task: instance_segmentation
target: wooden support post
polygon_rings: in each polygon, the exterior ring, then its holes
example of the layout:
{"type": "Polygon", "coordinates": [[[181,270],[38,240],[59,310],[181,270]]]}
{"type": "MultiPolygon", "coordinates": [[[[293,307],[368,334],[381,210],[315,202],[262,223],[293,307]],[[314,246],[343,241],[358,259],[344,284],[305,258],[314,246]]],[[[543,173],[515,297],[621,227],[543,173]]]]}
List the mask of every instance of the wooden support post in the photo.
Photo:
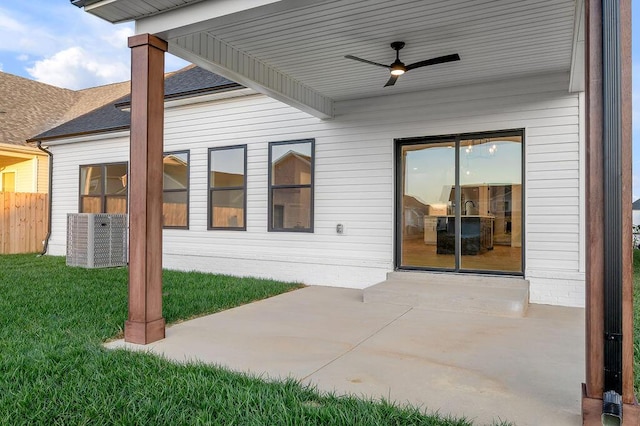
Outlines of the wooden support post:
{"type": "MultiPolygon", "coordinates": [[[[604,36],[602,23],[603,3],[616,0],[585,0],[586,88],[587,145],[586,150],[587,249],[586,300],[586,382],[583,388],[582,408],[584,425],[600,425],[604,387],[604,288],[606,278],[604,274],[604,224],[606,219],[603,214],[605,198],[604,189],[603,146],[603,58],[602,45],[604,36]]],[[[623,333],[622,370],[623,425],[640,425],[640,409],[635,399],[633,385],[633,268],[632,253],[631,188],[632,184],[631,167],[631,8],[630,0],[619,0],[620,14],[620,72],[621,82],[620,105],[622,114],[620,123],[622,163],[620,172],[622,184],[622,278],[623,286],[622,327],[623,333]]]]}
{"type": "Polygon", "coordinates": [[[604,316],[604,270],[604,219],[603,214],[604,206],[603,188],[602,105],[602,13],[601,0],[585,0],[585,48],[586,128],[586,196],[587,203],[586,216],[587,235],[586,242],[586,395],[590,398],[602,398],[604,382],[603,368],[604,316]]]}
{"type": "Polygon", "coordinates": [[[165,338],[165,322],[162,316],[162,217],[163,151],[164,85],[164,54],[167,49],[167,42],[146,33],[128,38],[132,54],[130,152],[129,177],[129,221],[130,227],[129,250],[129,303],[128,320],[125,324],[125,341],[138,344],[146,344],[165,338]]]}

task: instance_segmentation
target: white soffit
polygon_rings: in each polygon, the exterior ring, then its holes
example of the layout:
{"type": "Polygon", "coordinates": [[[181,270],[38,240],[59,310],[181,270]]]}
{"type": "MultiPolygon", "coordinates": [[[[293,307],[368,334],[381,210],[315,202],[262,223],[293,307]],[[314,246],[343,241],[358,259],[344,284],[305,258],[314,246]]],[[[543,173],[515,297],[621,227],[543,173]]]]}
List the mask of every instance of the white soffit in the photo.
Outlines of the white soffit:
{"type": "Polygon", "coordinates": [[[267,64],[205,33],[199,33],[180,37],[170,41],[170,51],[202,67],[259,92],[263,93],[317,117],[325,119],[333,117],[333,101],[267,64]]]}
{"type": "MultiPolygon", "coordinates": [[[[136,33],[150,32],[168,39],[170,52],[254,89],[296,106],[305,105],[315,116],[331,116],[330,102],[410,92],[555,72],[570,72],[577,50],[573,48],[576,0],[354,0],[328,1],[292,0],[211,0],[187,5],[179,9],[147,17],[136,22],[136,33]],[[400,77],[395,86],[382,88],[389,75],[386,69],[343,58],[349,54],[387,65],[394,60],[394,52],[388,45],[393,41],[404,41],[406,45],[399,57],[407,64],[434,57],[456,53],[461,56],[461,61],[415,69],[400,77]]],[[[177,0],[144,0],[149,3],[177,2],[177,0]]]]}
{"type": "Polygon", "coordinates": [[[85,11],[113,23],[119,23],[134,20],[183,7],[185,5],[199,2],[204,0],[102,0],[97,2],[88,4],[83,7],[85,11]]]}
{"type": "Polygon", "coordinates": [[[579,92],[584,91],[585,85],[585,51],[584,6],[584,0],[576,0],[576,8],[574,24],[574,29],[573,46],[571,66],[570,85],[569,90],[572,92],[579,92]]]}

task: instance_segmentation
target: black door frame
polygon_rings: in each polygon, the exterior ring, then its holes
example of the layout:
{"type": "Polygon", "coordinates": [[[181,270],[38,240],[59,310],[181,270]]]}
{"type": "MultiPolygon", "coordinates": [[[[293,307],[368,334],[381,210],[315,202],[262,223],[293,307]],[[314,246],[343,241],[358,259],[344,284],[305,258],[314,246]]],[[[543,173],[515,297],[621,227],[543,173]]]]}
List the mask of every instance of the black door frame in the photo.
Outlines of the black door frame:
{"type": "Polygon", "coordinates": [[[525,128],[512,129],[492,131],[403,138],[394,139],[394,264],[394,270],[448,272],[494,275],[524,276],[526,266],[525,261],[526,210],[525,166],[525,128]],[[503,136],[521,136],[521,142],[521,232],[522,236],[521,257],[521,271],[503,271],[464,269],[460,268],[460,252],[461,248],[460,231],[461,227],[460,196],[460,178],[459,174],[460,162],[460,144],[462,140],[500,137],[503,136]],[[408,145],[424,144],[455,141],[455,195],[456,199],[455,216],[456,239],[455,244],[455,268],[438,268],[405,266],[401,266],[402,252],[402,199],[403,189],[401,172],[403,167],[402,160],[402,147],[408,145]]]}

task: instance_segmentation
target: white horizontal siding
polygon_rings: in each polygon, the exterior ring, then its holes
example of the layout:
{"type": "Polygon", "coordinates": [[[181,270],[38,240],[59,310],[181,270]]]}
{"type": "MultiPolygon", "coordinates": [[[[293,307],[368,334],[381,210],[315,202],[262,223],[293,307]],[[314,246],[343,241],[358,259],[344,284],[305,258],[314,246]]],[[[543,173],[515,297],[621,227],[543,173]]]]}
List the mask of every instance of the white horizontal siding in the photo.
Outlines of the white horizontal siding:
{"type": "Polygon", "coordinates": [[[42,193],[48,193],[49,175],[49,160],[48,156],[42,156],[38,157],[37,170],[37,192],[42,193]]]}
{"type": "Polygon", "coordinates": [[[129,137],[116,137],[111,139],[93,140],[82,143],[75,143],[64,145],[51,146],[50,150],[53,154],[54,161],[52,177],[52,230],[48,253],[55,255],[66,255],[66,213],[77,213],[79,206],[79,165],[128,161],[129,153],[129,137]]]}
{"type": "MultiPolygon", "coordinates": [[[[166,110],[165,151],[190,149],[190,230],[164,230],[164,262],[167,267],[269,277],[313,284],[363,287],[384,279],[385,273],[393,269],[394,231],[394,138],[525,128],[525,221],[526,277],[531,281],[531,301],[541,303],[584,305],[584,282],[581,209],[584,203],[580,188],[580,128],[578,95],[567,93],[568,76],[562,73],[462,87],[336,103],[336,119],[323,121],[261,95],[170,108],[166,110]],[[267,233],[268,142],[316,138],[314,233],[267,233]],[[207,148],[247,143],[247,231],[207,231],[207,148]],[[346,235],[336,235],[335,228],[338,223],[345,224],[346,235]]],[[[129,143],[125,137],[110,141],[100,141],[54,146],[54,229],[50,252],[64,254],[66,213],[78,211],[78,168],[80,164],[127,160],[129,143]]]]}

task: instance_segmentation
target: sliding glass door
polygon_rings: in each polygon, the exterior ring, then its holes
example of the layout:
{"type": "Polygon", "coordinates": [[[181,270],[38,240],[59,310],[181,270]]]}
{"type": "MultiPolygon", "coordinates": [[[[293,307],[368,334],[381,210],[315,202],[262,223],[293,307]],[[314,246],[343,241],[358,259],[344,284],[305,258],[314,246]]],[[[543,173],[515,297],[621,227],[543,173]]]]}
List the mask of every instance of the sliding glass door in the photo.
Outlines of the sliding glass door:
{"type": "MultiPolygon", "coordinates": [[[[400,219],[402,223],[402,266],[454,269],[456,265],[454,256],[434,256],[436,246],[438,229],[445,229],[453,226],[455,217],[450,200],[451,192],[456,183],[455,170],[455,140],[405,145],[401,146],[402,160],[402,214],[400,219]]],[[[452,254],[455,243],[453,238],[449,245],[452,254]]]]}
{"type": "Polygon", "coordinates": [[[481,271],[519,274],[523,271],[522,248],[522,131],[458,135],[452,137],[408,139],[397,141],[398,175],[398,195],[397,264],[399,268],[456,271],[481,271]]]}

